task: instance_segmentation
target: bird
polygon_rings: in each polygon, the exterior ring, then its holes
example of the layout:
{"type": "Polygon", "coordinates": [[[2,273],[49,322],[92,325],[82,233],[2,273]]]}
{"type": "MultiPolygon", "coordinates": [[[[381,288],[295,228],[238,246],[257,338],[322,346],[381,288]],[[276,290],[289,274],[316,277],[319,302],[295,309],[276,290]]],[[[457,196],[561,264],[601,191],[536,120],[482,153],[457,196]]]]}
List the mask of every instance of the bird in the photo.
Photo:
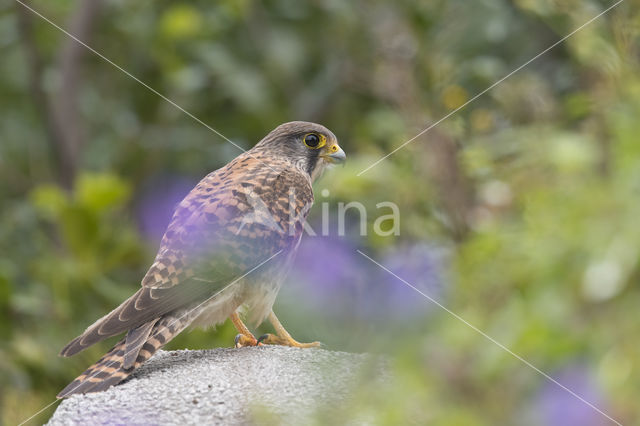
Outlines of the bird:
{"type": "Polygon", "coordinates": [[[273,344],[304,348],[317,347],[319,342],[301,343],[293,339],[278,319],[272,309],[277,294],[292,264],[304,230],[306,217],[314,200],[312,185],[329,165],[345,162],[346,156],[334,134],[324,126],[311,122],[293,121],[279,125],[249,150],[245,151],[224,166],[206,175],[177,206],[162,239],[154,261],[141,281],[141,288],[111,312],[99,319],[63,348],[59,355],[69,357],[104,339],[126,333],[107,353],[58,393],[58,399],[75,394],[104,391],[126,379],[158,350],[186,328],[216,326],[230,318],[238,333],[235,339],[235,347],[273,344]],[[248,322],[257,325],[268,319],[276,331],[256,338],[242,320],[246,313],[250,314],[248,322]]]}

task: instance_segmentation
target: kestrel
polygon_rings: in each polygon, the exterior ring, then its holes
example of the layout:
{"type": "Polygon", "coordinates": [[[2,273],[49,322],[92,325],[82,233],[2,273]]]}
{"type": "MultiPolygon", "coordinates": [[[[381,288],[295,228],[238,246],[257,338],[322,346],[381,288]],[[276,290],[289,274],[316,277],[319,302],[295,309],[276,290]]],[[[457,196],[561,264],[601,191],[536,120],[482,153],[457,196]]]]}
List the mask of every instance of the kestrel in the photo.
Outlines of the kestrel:
{"type": "Polygon", "coordinates": [[[98,320],[62,349],[61,356],[70,356],[103,339],[126,332],[126,336],[100,359],[61,391],[57,397],[63,398],[73,394],[102,391],[121,382],[165,344],[188,327],[210,327],[221,323],[230,318],[239,333],[236,337],[236,347],[257,345],[262,343],[304,347],[319,346],[318,342],[300,343],[293,339],[271,310],[278,291],[290,267],[301,239],[305,219],[313,200],[312,184],[328,164],[344,162],[345,155],[333,133],[319,124],[297,121],[281,124],[251,149],[238,156],[228,164],[204,177],[179,204],[163,237],[155,260],[142,280],[140,289],[111,312],[98,320]],[[240,318],[239,312],[250,312],[250,322],[258,325],[268,317],[276,332],[256,339],[240,318]]]}

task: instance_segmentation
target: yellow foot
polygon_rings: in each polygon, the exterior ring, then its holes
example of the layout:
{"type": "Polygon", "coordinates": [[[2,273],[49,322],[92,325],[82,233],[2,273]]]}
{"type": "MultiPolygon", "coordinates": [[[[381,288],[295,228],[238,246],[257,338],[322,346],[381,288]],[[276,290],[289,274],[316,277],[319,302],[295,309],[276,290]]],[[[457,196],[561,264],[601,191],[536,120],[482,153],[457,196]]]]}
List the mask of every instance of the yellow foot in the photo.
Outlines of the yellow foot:
{"type": "Polygon", "coordinates": [[[305,348],[319,347],[323,345],[319,342],[301,343],[292,338],[292,337],[286,330],[272,311],[271,311],[268,318],[276,331],[277,335],[269,334],[262,335],[258,340],[259,343],[288,346],[292,347],[305,348]]]}
{"type": "Polygon", "coordinates": [[[302,348],[306,348],[319,347],[323,345],[319,342],[303,343],[298,342],[289,336],[289,338],[283,337],[268,333],[261,336],[257,340],[258,344],[263,344],[278,345],[294,347],[302,348]]]}
{"type": "Polygon", "coordinates": [[[230,317],[231,320],[237,330],[240,333],[236,335],[235,340],[235,347],[237,348],[249,346],[255,346],[262,345],[253,335],[242,321],[237,313],[234,312],[230,317]]]}
{"type": "Polygon", "coordinates": [[[262,345],[253,335],[237,334],[235,338],[235,347],[238,348],[250,346],[257,346],[262,345]]]}

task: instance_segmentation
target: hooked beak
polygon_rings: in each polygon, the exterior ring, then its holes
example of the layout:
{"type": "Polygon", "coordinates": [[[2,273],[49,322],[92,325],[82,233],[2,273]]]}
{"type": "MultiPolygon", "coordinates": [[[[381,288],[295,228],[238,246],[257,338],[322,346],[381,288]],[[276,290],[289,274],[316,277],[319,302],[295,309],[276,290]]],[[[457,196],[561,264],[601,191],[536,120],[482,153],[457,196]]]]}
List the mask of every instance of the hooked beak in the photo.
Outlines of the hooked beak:
{"type": "Polygon", "coordinates": [[[337,164],[342,163],[346,161],[346,154],[338,144],[335,144],[327,149],[328,153],[321,156],[329,163],[337,164]]]}

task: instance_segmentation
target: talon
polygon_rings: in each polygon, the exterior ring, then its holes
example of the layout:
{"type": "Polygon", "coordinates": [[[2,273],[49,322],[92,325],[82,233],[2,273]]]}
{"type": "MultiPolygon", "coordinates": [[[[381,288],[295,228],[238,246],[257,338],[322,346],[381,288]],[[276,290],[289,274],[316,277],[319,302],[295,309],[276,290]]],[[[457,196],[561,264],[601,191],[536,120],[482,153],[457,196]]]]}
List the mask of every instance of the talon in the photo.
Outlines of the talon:
{"type": "Polygon", "coordinates": [[[238,348],[250,346],[257,346],[259,343],[256,339],[251,336],[248,336],[240,333],[235,336],[234,343],[235,348],[238,348]]]}
{"type": "Polygon", "coordinates": [[[257,340],[242,321],[236,311],[230,317],[236,329],[240,332],[235,338],[235,348],[250,346],[264,346],[265,344],[274,345],[278,345],[301,348],[323,347],[323,344],[319,342],[301,343],[292,338],[290,334],[286,331],[273,312],[272,310],[269,316],[270,321],[276,330],[277,335],[268,333],[261,335],[257,340]]]}
{"type": "Polygon", "coordinates": [[[263,345],[263,341],[269,338],[270,335],[268,334],[262,334],[257,340],[257,344],[263,345]]]}

